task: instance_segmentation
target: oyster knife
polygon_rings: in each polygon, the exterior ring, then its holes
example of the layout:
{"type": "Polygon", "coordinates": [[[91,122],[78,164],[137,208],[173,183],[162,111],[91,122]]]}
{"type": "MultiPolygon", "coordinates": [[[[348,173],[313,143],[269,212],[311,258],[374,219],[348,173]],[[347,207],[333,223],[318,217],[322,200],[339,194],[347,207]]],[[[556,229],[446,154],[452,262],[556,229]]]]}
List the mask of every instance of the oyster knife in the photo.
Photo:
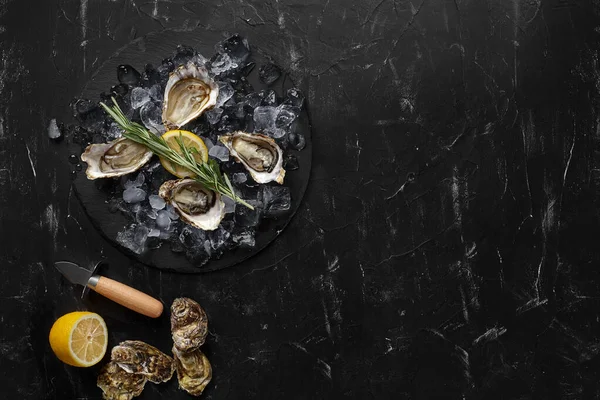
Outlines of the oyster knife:
{"type": "Polygon", "coordinates": [[[86,269],[74,263],[67,261],[59,261],[54,263],[55,266],[64,277],[72,283],[84,286],[82,297],[87,293],[88,288],[112,300],[121,305],[139,313],[153,318],[157,318],[162,314],[163,308],[163,304],[158,300],[138,290],[117,281],[95,274],[96,270],[101,263],[99,263],[91,270],[86,269]]]}

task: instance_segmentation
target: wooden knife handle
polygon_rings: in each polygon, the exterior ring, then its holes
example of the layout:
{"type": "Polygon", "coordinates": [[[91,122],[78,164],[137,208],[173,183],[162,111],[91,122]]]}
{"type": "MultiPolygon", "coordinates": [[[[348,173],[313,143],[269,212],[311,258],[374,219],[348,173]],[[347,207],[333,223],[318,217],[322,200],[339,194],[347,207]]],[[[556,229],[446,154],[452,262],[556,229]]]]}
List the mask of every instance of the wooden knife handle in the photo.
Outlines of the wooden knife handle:
{"type": "Polygon", "coordinates": [[[100,276],[95,286],[91,289],[125,307],[149,317],[156,318],[162,314],[163,308],[163,304],[158,300],[138,290],[124,284],[108,278],[100,276]]]}

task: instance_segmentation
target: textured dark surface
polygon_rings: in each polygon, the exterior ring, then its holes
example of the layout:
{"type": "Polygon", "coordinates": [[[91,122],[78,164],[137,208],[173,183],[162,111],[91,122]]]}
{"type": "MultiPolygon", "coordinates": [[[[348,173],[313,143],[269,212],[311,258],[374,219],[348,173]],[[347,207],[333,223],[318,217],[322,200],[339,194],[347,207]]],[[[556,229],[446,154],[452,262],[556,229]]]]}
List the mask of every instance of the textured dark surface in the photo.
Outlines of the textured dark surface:
{"type": "MultiPolygon", "coordinates": [[[[91,262],[105,256],[111,264],[105,271],[110,277],[135,285],[169,304],[177,296],[193,297],[206,308],[210,321],[206,352],[213,365],[214,378],[204,395],[208,399],[404,398],[409,399],[591,399],[600,397],[600,268],[598,88],[599,12],[597,2],[560,0],[342,1],[102,1],[96,0],[31,2],[4,0],[0,2],[0,172],[1,264],[0,385],[5,398],[42,399],[101,399],[94,382],[99,368],[77,369],[63,365],[52,355],[46,339],[52,322],[64,312],[87,309],[102,313],[110,329],[110,346],[128,338],[144,340],[168,353],[170,346],[168,317],[150,321],[92,295],[82,303],[77,289],[63,281],[49,263],[63,257],[91,262]],[[102,62],[128,42],[147,33],[175,27],[242,34],[288,63],[282,66],[306,87],[313,126],[313,171],[304,201],[290,225],[270,247],[239,267],[199,276],[171,274],[135,264],[104,241],[89,225],[70,189],[70,165],[59,146],[47,140],[48,120],[63,116],[66,107],[102,62]]],[[[174,382],[147,386],[140,399],[189,399],[174,382]]]]}

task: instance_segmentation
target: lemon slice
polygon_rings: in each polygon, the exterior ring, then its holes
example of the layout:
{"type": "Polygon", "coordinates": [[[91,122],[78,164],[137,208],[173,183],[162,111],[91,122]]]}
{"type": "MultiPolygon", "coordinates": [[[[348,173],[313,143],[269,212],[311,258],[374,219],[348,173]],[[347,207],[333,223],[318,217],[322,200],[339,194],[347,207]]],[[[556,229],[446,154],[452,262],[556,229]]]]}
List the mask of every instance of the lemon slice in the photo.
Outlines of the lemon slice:
{"type": "Polygon", "coordinates": [[[103,319],[97,314],[89,312],[73,312],[60,317],[53,325],[49,335],[49,339],[51,347],[56,356],[62,361],[67,364],[78,367],[89,367],[98,363],[105,355],[107,348],[107,328],[103,319]]]}
{"type": "MultiPolygon", "coordinates": [[[[177,138],[181,138],[185,146],[189,148],[194,148],[198,151],[193,152],[192,154],[197,163],[203,163],[208,161],[208,150],[203,140],[199,137],[191,132],[182,130],[169,130],[162,137],[170,148],[181,154],[181,150],[177,138]]],[[[160,162],[167,171],[180,178],[193,177],[194,175],[192,172],[180,166],[174,165],[166,159],[160,158],[160,162]]]]}

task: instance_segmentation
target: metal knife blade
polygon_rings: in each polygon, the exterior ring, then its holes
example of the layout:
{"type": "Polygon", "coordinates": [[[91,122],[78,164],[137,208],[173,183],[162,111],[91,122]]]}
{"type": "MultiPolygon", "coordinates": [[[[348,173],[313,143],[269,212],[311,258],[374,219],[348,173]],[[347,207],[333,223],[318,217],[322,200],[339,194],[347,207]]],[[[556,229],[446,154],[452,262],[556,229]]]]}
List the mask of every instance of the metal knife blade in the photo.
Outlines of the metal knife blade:
{"type": "Polygon", "coordinates": [[[87,286],[89,279],[93,275],[93,271],[88,270],[74,263],[66,261],[58,261],[60,262],[55,262],[55,266],[64,277],[72,283],[84,286],[87,286]]]}

